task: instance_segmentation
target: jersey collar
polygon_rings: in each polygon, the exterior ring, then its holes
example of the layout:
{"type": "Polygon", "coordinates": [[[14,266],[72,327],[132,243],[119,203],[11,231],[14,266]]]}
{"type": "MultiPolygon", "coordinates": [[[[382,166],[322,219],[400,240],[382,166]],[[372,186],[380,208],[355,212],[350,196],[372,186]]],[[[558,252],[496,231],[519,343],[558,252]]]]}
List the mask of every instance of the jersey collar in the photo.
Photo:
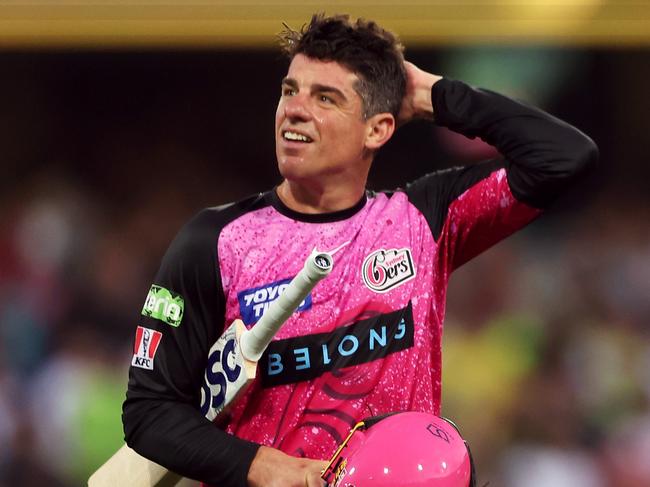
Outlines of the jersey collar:
{"type": "Polygon", "coordinates": [[[359,212],[365,205],[368,198],[365,192],[360,200],[356,204],[349,208],[333,212],[325,213],[310,214],[298,212],[287,207],[280,199],[277,194],[277,187],[265,194],[265,198],[273,208],[283,215],[294,220],[309,223],[325,223],[339,221],[347,219],[359,212]]]}

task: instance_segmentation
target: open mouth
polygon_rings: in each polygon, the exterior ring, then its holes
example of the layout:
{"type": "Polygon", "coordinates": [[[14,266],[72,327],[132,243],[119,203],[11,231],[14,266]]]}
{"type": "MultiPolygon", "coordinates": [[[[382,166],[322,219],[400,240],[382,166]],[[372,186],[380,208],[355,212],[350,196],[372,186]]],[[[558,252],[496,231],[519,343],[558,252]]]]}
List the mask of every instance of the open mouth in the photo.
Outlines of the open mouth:
{"type": "Polygon", "coordinates": [[[296,132],[287,130],[282,132],[283,139],[288,141],[295,142],[309,143],[313,141],[311,138],[303,134],[296,132]]]}

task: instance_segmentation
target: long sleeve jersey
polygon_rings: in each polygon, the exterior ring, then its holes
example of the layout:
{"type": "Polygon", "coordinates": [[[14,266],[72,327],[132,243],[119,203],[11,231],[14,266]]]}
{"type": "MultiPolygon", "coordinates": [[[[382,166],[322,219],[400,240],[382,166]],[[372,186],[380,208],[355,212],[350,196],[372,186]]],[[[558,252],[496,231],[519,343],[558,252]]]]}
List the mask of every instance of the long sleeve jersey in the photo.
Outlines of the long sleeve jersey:
{"type": "Polygon", "coordinates": [[[226,206],[203,210],[180,231],[164,257],[140,316],[123,416],[127,443],[141,454],[185,476],[222,487],[246,485],[247,472],[259,445],[269,445],[292,455],[327,460],[355,422],[367,416],[396,411],[423,411],[439,414],[441,395],[441,346],[448,279],[455,268],[530,222],[597,158],[597,149],[589,138],[571,126],[539,110],[486,90],[474,89],[460,82],[443,79],[431,88],[436,123],[470,137],[480,137],[500,150],[501,159],[431,173],[398,190],[366,193],[353,208],[329,214],[300,214],[286,207],[272,190],[226,206]],[[314,248],[326,251],[338,248],[332,273],[318,284],[281,328],[259,362],[258,377],[218,427],[204,417],[212,399],[221,389],[212,370],[215,358],[208,351],[227,325],[237,318],[252,328],[271,302],[277,298],[314,248]]]}

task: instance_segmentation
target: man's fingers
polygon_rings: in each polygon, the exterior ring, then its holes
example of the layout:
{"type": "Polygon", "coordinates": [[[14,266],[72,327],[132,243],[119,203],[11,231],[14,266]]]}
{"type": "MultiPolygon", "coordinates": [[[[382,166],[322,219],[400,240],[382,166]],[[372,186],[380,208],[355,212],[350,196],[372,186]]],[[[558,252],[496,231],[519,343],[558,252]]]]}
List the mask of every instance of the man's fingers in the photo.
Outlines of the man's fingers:
{"type": "Polygon", "coordinates": [[[305,487],[324,487],[328,484],[321,478],[320,472],[307,472],[305,478],[305,487]]]}
{"type": "Polygon", "coordinates": [[[324,487],[328,484],[321,478],[322,473],[329,463],[324,461],[320,462],[313,461],[315,462],[310,462],[310,466],[306,473],[305,478],[305,483],[306,487],[324,487]]]}

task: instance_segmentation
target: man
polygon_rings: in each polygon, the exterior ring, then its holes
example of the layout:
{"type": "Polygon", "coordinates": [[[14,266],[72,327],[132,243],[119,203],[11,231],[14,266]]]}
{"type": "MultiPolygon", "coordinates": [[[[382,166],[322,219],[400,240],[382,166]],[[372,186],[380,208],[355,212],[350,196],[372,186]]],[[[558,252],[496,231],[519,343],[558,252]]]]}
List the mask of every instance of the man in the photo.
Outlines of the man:
{"type": "Polygon", "coordinates": [[[316,16],[302,32],[284,32],[285,49],[291,59],[275,117],[276,156],[283,182],[274,189],[224,207],[203,210],[181,230],[165,256],[151,292],[165,294],[176,306],[173,313],[143,311],[138,338],[149,332],[148,356],[134,356],[123,416],[127,443],[141,454],[185,476],[220,486],[320,486],[319,471],[350,428],[361,418],[394,411],[440,412],[441,341],[447,283],[452,270],[531,221],[598,157],[593,141],[572,127],[540,111],[500,96],[425,72],[402,59],[401,47],[393,35],[371,22],[316,16]],[[294,315],[283,326],[260,363],[260,378],[239,401],[221,430],[204,418],[199,407],[210,402],[211,379],[207,352],[225,326],[240,317],[250,328],[315,246],[320,250],[336,250],[334,271],[316,287],[294,315]],[[427,175],[402,189],[379,193],[365,191],[366,180],[375,153],[389,140],[398,125],[422,117],[471,137],[480,136],[503,154],[501,159],[427,175]]]}

